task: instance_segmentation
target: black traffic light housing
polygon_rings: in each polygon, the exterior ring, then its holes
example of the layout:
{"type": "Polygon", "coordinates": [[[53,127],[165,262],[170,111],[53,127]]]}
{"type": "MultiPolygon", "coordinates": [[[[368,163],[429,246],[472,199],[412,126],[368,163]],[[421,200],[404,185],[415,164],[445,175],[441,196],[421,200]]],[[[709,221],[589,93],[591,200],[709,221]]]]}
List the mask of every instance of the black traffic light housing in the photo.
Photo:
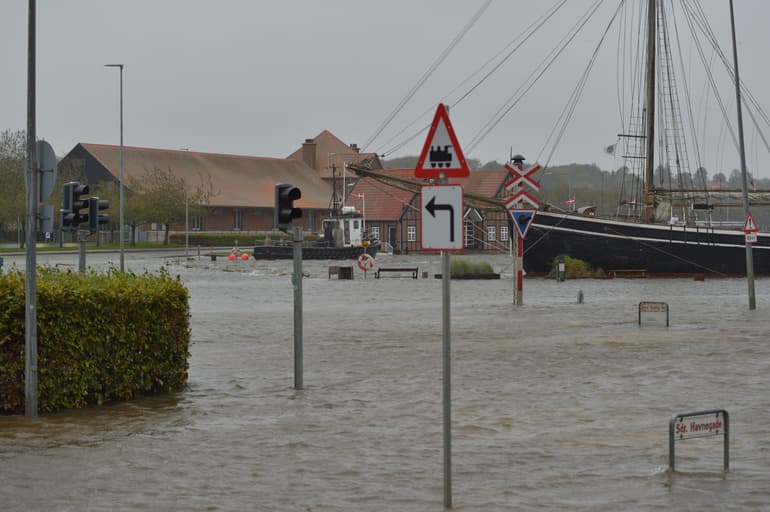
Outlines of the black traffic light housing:
{"type": "Polygon", "coordinates": [[[89,207],[89,212],[88,216],[89,224],[89,230],[93,233],[99,231],[99,227],[104,224],[108,223],[108,215],[99,213],[100,210],[105,210],[109,208],[109,200],[102,200],[97,197],[91,197],[88,199],[89,207]]]}
{"type": "Polygon", "coordinates": [[[301,198],[301,193],[300,189],[290,184],[281,183],[275,185],[275,199],[274,222],[274,227],[287,232],[291,227],[293,219],[302,217],[302,209],[293,207],[293,202],[301,198]]]}
{"type": "Polygon", "coordinates": [[[81,196],[89,194],[89,185],[83,185],[78,182],[69,182],[64,184],[63,188],[62,207],[60,211],[61,215],[61,229],[67,231],[73,231],[78,229],[80,224],[84,224],[88,223],[89,218],[88,214],[89,200],[81,196]]]}

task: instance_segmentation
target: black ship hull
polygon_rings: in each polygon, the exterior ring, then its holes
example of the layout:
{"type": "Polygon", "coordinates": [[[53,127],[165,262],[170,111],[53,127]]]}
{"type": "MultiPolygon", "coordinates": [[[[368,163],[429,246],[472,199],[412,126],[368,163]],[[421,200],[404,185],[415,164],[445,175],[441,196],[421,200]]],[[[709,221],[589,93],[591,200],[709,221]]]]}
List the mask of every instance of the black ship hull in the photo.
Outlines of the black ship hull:
{"type": "MultiPolygon", "coordinates": [[[[746,275],[746,258],[745,235],[742,231],[673,225],[659,225],[611,220],[579,215],[537,212],[524,243],[524,268],[529,273],[548,273],[556,257],[564,255],[587,262],[595,269],[610,270],[641,270],[653,275],[673,275],[712,274],[730,276],[746,275]]],[[[752,251],[755,275],[770,275],[770,236],[760,233],[752,251]]]]}
{"type": "MultiPolygon", "coordinates": [[[[372,242],[367,248],[359,247],[334,247],[311,245],[304,245],[302,249],[302,260],[354,260],[359,258],[361,254],[365,252],[374,258],[380,248],[380,242],[372,242]]],[[[259,246],[254,246],[253,256],[255,259],[264,260],[293,259],[293,244],[281,245],[259,246]]]]}

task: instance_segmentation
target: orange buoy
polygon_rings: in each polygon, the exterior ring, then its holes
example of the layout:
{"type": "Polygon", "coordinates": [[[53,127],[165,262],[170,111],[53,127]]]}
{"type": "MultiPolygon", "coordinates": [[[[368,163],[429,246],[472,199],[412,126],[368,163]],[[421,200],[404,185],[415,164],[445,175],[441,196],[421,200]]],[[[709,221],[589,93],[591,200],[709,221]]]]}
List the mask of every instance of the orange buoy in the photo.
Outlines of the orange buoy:
{"type": "Polygon", "coordinates": [[[245,253],[245,252],[241,254],[241,259],[245,261],[249,259],[249,257],[248,253],[245,253]]]}
{"type": "Polygon", "coordinates": [[[231,253],[228,258],[229,258],[230,261],[235,261],[236,259],[236,255],[233,253],[231,253]]]}

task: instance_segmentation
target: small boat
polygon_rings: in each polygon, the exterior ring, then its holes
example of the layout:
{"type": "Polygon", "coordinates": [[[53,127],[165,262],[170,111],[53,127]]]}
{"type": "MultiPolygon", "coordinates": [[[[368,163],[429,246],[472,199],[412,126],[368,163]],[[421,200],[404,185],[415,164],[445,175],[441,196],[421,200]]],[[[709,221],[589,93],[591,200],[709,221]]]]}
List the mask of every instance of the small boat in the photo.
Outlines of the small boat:
{"type": "MultiPolygon", "coordinates": [[[[381,246],[381,241],[374,239],[368,239],[365,234],[365,228],[363,216],[352,206],[341,207],[339,214],[330,216],[322,221],[323,233],[318,241],[303,244],[302,253],[302,260],[336,260],[357,259],[365,252],[374,258],[381,246]]],[[[276,244],[260,245],[254,246],[253,257],[260,260],[281,259],[293,259],[293,242],[282,242],[276,244]]]]}
{"type": "MultiPolygon", "coordinates": [[[[336,174],[336,169],[333,169],[332,182],[332,191],[330,215],[322,221],[322,233],[318,241],[303,244],[302,253],[302,260],[355,260],[365,253],[374,258],[381,247],[381,242],[376,239],[370,239],[366,232],[364,215],[352,206],[341,205],[337,195],[336,174]]],[[[273,245],[267,237],[265,245],[254,246],[253,257],[258,260],[293,259],[293,242],[283,242],[273,245]]]]}

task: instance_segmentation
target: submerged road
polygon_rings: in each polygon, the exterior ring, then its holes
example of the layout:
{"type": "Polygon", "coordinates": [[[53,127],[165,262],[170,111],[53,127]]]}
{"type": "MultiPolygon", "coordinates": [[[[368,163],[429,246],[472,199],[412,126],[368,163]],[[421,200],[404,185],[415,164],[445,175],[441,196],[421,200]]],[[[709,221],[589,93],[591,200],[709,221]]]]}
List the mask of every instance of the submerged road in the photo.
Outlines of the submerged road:
{"type": "MultiPolygon", "coordinates": [[[[126,260],[129,271],[154,271],[163,266],[183,280],[191,293],[192,333],[189,387],[181,392],[38,417],[0,417],[0,503],[3,511],[90,510],[443,511],[441,389],[441,281],[434,279],[365,279],[356,267],[354,281],[328,279],[328,267],[340,262],[304,262],[304,391],[293,390],[291,262],[185,260],[178,254],[131,253],[126,260]]],[[[770,279],[757,279],[757,310],[748,310],[745,279],[633,279],[556,281],[536,278],[524,280],[524,306],[513,306],[510,256],[472,256],[505,271],[500,281],[455,281],[451,282],[454,508],[462,511],[529,510],[767,510],[770,496],[770,394],[766,393],[770,368],[770,279]],[[714,408],[728,409],[731,423],[731,470],[722,474],[722,438],[683,440],[677,447],[677,473],[668,472],[668,423],[672,414],[714,408]],[[665,314],[646,313],[637,325],[639,301],[668,302],[671,326],[665,327],[665,314]]],[[[440,268],[439,256],[379,256],[375,266],[416,267],[432,276],[440,268]]],[[[77,255],[39,255],[40,264],[77,266],[77,255]]],[[[87,261],[94,266],[114,265],[118,254],[93,254],[87,261]]],[[[5,268],[25,260],[5,257],[5,268]]]]}

